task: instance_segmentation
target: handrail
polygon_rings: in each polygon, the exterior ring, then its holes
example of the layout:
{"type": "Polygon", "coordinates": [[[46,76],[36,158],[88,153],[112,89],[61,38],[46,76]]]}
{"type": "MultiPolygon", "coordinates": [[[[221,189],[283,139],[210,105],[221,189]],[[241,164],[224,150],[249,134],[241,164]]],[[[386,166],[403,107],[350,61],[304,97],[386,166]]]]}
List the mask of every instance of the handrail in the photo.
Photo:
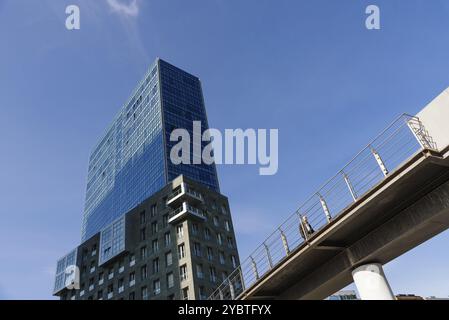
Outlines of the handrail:
{"type": "Polygon", "coordinates": [[[305,242],[315,233],[323,228],[351,205],[366,194],[393,172],[400,168],[404,162],[423,150],[436,150],[435,144],[421,122],[417,117],[406,114],[402,114],[391,123],[340,170],[328,180],[315,192],[292,214],[265,239],[216,289],[208,299],[215,300],[236,299],[253,286],[265,275],[270,271],[274,269],[297,248],[305,242]]]}

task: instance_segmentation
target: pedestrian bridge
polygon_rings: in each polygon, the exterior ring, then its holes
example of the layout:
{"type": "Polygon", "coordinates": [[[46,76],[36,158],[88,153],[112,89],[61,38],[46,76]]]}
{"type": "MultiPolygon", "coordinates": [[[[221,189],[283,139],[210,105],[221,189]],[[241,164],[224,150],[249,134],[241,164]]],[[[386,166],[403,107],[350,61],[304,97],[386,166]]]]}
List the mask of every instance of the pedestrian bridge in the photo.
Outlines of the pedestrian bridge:
{"type": "Polygon", "coordinates": [[[269,235],[214,292],[208,299],[323,299],[354,281],[362,298],[388,298],[393,296],[381,269],[382,265],[431,238],[449,227],[449,89],[447,89],[415,116],[403,114],[394,121],[374,139],[334,176],[313,193],[304,203],[269,235]],[[375,270],[374,266],[380,266],[380,270],[375,270]]]}

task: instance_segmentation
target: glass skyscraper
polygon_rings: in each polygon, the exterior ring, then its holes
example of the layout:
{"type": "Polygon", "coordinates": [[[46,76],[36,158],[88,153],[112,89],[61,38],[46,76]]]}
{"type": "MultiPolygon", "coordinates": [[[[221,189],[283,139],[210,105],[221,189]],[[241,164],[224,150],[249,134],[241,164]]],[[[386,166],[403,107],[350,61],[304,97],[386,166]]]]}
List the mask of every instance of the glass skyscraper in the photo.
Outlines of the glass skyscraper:
{"type": "Polygon", "coordinates": [[[184,164],[174,165],[170,160],[170,149],[176,142],[170,142],[171,131],[177,128],[186,128],[192,137],[193,121],[201,121],[203,132],[208,127],[200,79],[160,59],[156,59],[129,99],[121,109],[90,155],[84,214],[82,228],[82,241],[88,239],[113,221],[133,208],[181,174],[219,193],[219,186],[215,165],[197,164],[184,164]]]}

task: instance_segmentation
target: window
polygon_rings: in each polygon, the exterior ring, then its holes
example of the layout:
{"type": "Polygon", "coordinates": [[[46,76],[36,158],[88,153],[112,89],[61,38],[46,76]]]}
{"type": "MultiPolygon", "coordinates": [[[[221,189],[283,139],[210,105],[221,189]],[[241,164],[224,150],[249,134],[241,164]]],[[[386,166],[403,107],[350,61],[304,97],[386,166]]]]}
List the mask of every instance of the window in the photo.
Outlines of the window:
{"type": "Polygon", "coordinates": [[[146,240],[146,229],[145,227],[141,229],[140,232],[140,240],[142,241],[146,240]]]}
{"type": "Polygon", "coordinates": [[[228,276],[227,272],[224,271],[221,273],[222,277],[222,281],[224,282],[228,277],[228,276]]]}
{"type": "Polygon", "coordinates": [[[214,225],[218,227],[219,225],[219,220],[217,216],[215,216],[214,215],[213,220],[214,225]]]}
{"type": "Polygon", "coordinates": [[[217,278],[216,277],[216,271],[215,267],[211,266],[209,269],[210,281],[212,282],[216,282],[217,278]]]}
{"type": "Polygon", "coordinates": [[[232,237],[228,237],[227,239],[228,247],[232,249],[233,247],[234,249],[234,245],[232,237]]]}
{"type": "Polygon", "coordinates": [[[182,238],[183,236],[183,224],[181,224],[177,226],[177,235],[178,239],[182,238]]]}
{"type": "Polygon", "coordinates": [[[199,228],[197,223],[193,223],[192,226],[192,233],[193,235],[197,235],[199,231],[199,228]]]}
{"type": "Polygon", "coordinates": [[[206,240],[210,240],[210,230],[207,228],[205,228],[204,232],[204,236],[206,240]]]}
{"type": "Polygon", "coordinates": [[[231,229],[230,226],[230,222],[226,220],[225,223],[225,228],[227,232],[228,230],[228,233],[231,229]]]}
{"type": "Polygon", "coordinates": [[[141,292],[142,300],[148,300],[148,290],[146,286],[145,286],[141,288],[141,292]]]}
{"type": "Polygon", "coordinates": [[[236,268],[237,266],[237,261],[235,256],[233,255],[231,255],[231,260],[233,268],[236,268]]]}
{"type": "Polygon", "coordinates": [[[101,290],[100,289],[97,293],[97,298],[98,300],[102,300],[103,298],[103,291],[101,290]]]}
{"type": "Polygon", "coordinates": [[[194,242],[194,247],[193,245],[194,253],[195,255],[199,257],[201,257],[201,247],[200,243],[196,242],[194,242]]]}
{"type": "Polygon", "coordinates": [[[180,268],[180,277],[181,281],[184,280],[188,279],[187,278],[187,267],[186,265],[182,265],[180,268]]]}
{"type": "Polygon", "coordinates": [[[119,273],[122,273],[124,270],[124,263],[123,259],[120,259],[118,264],[119,266],[119,273]]]}
{"type": "Polygon", "coordinates": [[[155,260],[154,258],[152,264],[153,268],[153,274],[158,273],[159,271],[159,258],[155,258],[155,260]]]}
{"type": "Polygon", "coordinates": [[[152,230],[152,233],[155,234],[158,232],[158,224],[155,220],[155,222],[152,222],[151,226],[152,230]]]}
{"type": "Polygon", "coordinates": [[[129,286],[133,286],[135,283],[135,272],[133,272],[129,274],[129,286]]]}
{"type": "Polygon", "coordinates": [[[130,292],[129,295],[129,300],[135,300],[135,292],[130,292]]]}
{"type": "Polygon", "coordinates": [[[124,289],[124,280],[122,277],[120,280],[119,278],[118,285],[118,292],[119,294],[123,293],[124,289]]]}
{"type": "Polygon", "coordinates": [[[170,232],[168,232],[164,234],[164,237],[165,247],[169,247],[171,243],[171,236],[170,232]]]}
{"type": "Polygon", "coordinates": [[[196,272],[197,276],[199,279],[203,279],[204,277],[203,266],[201,264],[197,264],[196,267],[196,272]]]}
{"type": "Polygon", "coordinates": [[[141,279],[143,280],[147,278],[148,277],[147,266],[145,265],[144,264],[141,268],[141,279]]]}
{"type": "Polygon", "coordinates": [[[190,288],[186,287],[182,289],[182,299],[184,300],[188,300],[189,298],[189,289],[190,288]]]}
{"type": "Polygon", "coordinates": [[[162,219],[163,223],[163,226],[164,228],[168,226],[168,214],[164,214],[163,217],[163,221],[162,219]]]}
{"type": "Polygon", "coordinates": [[[220,251],[219,254],[219,259],[221,264],[225,264],[225,256],[224,252],[220,251]]]}
{"type": "Polygon", "coordinates": [[[152,217],[156,216],[157,210],[157,206],[158,205],[155,204],[151,205],[150,211],[151,213],[151,217],[152,217]]]}
{"type": "Polygon", "coordinates": [[[221,233],[217,233],[217,243],[220,245],[224,244],[223,243],[223,238],[221,233]]]}
{"type": "Polygon", "coordinates": [[[224,205],[221,207],[221,209],[223,214],[225,215],[229,212],[228,211],[224,205]]]}
{"type": "Polygon", "coordinates": [[[209,261],[212,261],[213,259],[213,251],[211,247],[207,247],[207,257],[209,261]]]}
{"type": "Polygon", "coordinates": [[[124,216],[117,220],[107,227],[100,232],[100,253],[99,264],[102,264],[116,256],[125,250],[125,220],[124,216]]]}
{"type": "Polygon", "coordinates": [[[147,247],[145,246],[141,248],[140,251],[142,260],[146,259],[147,255],[147,247]]]}
{"type": "Polygon", "coordinates": [[[156,239],[152,241],[152,246],[153,252],[157,252],[159,249],[159,247],[158,240],[156,239]]]}
{"type": "Polygon", "coordinates": [[[108,279],[112,279],[114,275],[114,269],[112,268],[110,268],[108,272],[108,279]]]}
{"type": "Polygon", "coordinates": [[[153,291],[155,295],[156,295],[160,294],[161,290],[161,286],[160,281],[161,280],[157,279],[153,281],[153,291]]]}
{"type": "Polygon", "coordinates": [[[172,255],[171,251],[170,251],[166,253],[165,258],[166,265],[167,267],[172,265],[172,255]]]}
{"type": "Polygon", "coordinates": [[[134,254],[130,254],[129,259],[130,260],[129,264],[130,266],[134,266],[136,261],[135,256],[134,254]]]}
{"type": "Polygon", "coordinates": [[[112,297],[114,289],[113,284],[110,284],[107,289],[108,299],[110,299],[112,297]]]}
{"type": "Polygon", "coordinates": [[[145,224],[146,222],[146,215],[145,211],[142,211],[140,214],[140,222],[141,224],[145,224]]]}
{"type": "Polygon", "coordinates": [[[182,244],[178,246],[178,258],[181,259],[185,257],[185,246],[186,245],[182,244]]]}
{"type": "Polygon", "coordinates": [[[174,285],[174,277],[173,273],[168,273],[167,276],[167,285],[168,289],[172,288],[174,285]]]}
{"type": "Polygon", "coordinates": [[[207,299],[204,286],[200,286],[199,289],[199,296],[200,300],[205,300],[207,299]]]}

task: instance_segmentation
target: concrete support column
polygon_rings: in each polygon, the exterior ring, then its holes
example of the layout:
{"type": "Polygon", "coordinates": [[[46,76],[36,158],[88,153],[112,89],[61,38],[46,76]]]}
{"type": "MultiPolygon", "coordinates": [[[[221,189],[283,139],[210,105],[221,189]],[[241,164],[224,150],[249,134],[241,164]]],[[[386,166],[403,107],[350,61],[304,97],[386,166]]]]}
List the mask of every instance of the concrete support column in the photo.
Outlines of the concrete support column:
{"type": "Polygon", "coordinates": [[[363,265],[353,270],[352,274],[354,282],[357,288],[359,294],[362,300],[396,300],[386,278],[381,264],[375,263],[369,264],[363,265]]]}

